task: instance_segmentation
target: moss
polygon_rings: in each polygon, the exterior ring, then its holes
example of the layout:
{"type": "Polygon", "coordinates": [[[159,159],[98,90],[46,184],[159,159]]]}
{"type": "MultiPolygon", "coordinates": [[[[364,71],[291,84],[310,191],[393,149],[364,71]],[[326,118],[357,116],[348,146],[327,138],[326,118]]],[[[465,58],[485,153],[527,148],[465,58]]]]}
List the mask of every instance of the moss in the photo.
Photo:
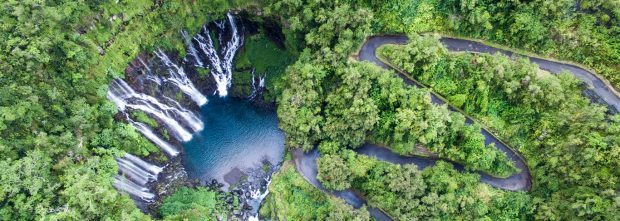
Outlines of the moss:
{"type": "Polygon", "coordinates": [[[270,165],[268,163],[264,163],[262,169],[264,170],[262,171],[266,173],[270,171],[270,165]]]}
{"type": "Polygon", "coordinates": [[[162,129],[162,134],[163,132],[162,136],[166,139],[164,140],[170,140],[170,136],[169,133],[167,129],[162,129]]]}
{"type": "Polygon", "coordinates": [[[253,35],[246,39],[243,49],[238,53],[235,59],[235,67],[236,71],[233,75],[233,85],[235,85],[233,93],[241,94],[246,96],[250,94],[252,89],[251,84],[252,80],[251,69],[254,68],[256,77],[261,76],[265,76],[265,84],[267,91],[265,95],[265,100],[275,100],[275,89],[284,74],[286,67],[295,61],[297,56],[296,48],[289,48],[295,50],[285,50],[278,48],[276,44],[269,39],[262,31],[257,34],[253,35]]]}
{"type": "Polygon", "coordinates": [[[210,74],[210,70],[206,68],[198,67],[196,67],[196,70],[199,76],[203,78],[208,76],[210,74]]]}
{"type": "Polygon", "coordinates": [[[150,117],[144,112],[140,110],[138,110],[131,113],[132,117],[138,121],[146,124],[150,127],[152,128],[156,128],[159,126],[156,120],[150,117]]]}

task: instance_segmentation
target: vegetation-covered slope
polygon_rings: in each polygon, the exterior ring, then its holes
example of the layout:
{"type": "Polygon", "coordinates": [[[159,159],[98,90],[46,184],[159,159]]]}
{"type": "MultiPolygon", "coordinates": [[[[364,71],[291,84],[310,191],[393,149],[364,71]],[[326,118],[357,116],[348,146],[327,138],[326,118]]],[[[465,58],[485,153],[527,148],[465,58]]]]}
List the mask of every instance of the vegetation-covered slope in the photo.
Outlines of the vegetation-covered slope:
{"type": "Polygon", "coordinates": [[[524,59],[513,60],[501,55],[458,53],[447,53],[436,37],[413,35],[410,43],[404,46],[391,45],[380,48],[380,54],[394,64],[448,98],[450,102],[462,108],[467,112],[479,118],[520,149],[525,156],[533,172],[534,180],[534,196],[544,199],[538,203],[537,217],[552,215],[566,219],[580,215],[592,218],[611,218],[617,215],[614,190],[618,190],[619,169],[620,139],[620,115],[606,116],[604,107],[592,103],[580,93],[583,87],[570,73],[555,75],[542,71],[524,59]],[[592,207],[579,207],[566,211],[565,208],[582,204],[596,205],[592,207]],[[563,198],[572,195],[585,195],[590,195],[585,198],[563,198]],[[428,48],[439,48],[439,50],[428,50],[428,48]],[[436,57],[433,61],[426,57],[436,57]]]}
{"type": "Polygon", "coordinates": [[[113,156],[122,151],[132,152],[143,156],[159,150],[128,125],[114,120],[117,108],[105,98],[107,85],[113,76],[121,76],[129,61],[139,53],[157,46],[167,48],[183,48],[178,32],[183,28],[195,32],[204,23],[215,16],[221,16],[230,5],[223,1],[160,2],[147,0],[134,1],[106,1],[92,2],[70,1],[3,1],[0,5],[0,102],[0,167],[4,172],[0,177],[0,220],[66,219],[80,220],[119,219],[144,219],[148,218],[136,208],[132,201],[112,188],[112,178],[117,169],[113,156]]]}
{"type": "MultiPolygon", "coordinates": [[[[408,88],[392,76],[378,72],[372,65],[351,61],[351,56],[370,33],[442,32],[483,39],[589,65],[618,86],[620,81],[620,33],[618,1],[590,0],[576,1],[500,1],[446,0],[390,1],[359,0],[337,1],[284,0],[248,1],[57,1],[10,0],[0,3],[0,154],[0,220],[144,220],[150,218],[138,210],[130,199],[112,188],[112,177],[118,172],[114,157],[124,151],[143,156],[159,153],[158,149],[127,124],[115,120],[116,107],[104,97],[110,78],[122,76],[127,63],[140,53],[157,47],[184,52],[179,33],[182,28],[194,33],[207,21],[220,17],[230,8],[252,6],[262,15],[279,18],[285,33],[285,45],[303,49],[297,61],[286,71],[273,95],[278,102],[278,116],[289,147],[308,149],[318,146],[323,155],[321,180],[332,189],[354,188],[366,195],[371,205],[384,210],[396,218],[424,217],[429,219],[470,218],[617,220],[620,216],[618,185],[620,119],[616,116],[606,116],[602,108],[591,104],[581,96],[576,82],[565,75],[554,77],[541,75],[525,62],[489,55],[447,54],[413,60],[390,56],[408,55],[413,52],[392,48],[385,56],[495,130],[523,152],[535,178],[533,191],[529,193],[510,193],[479,184],[475,175],[458,173],[443,164],[423,171],[379,162],[352,154],[348,150],[368,141],[380,142],[403,154],[414,154],[414,144],[420,144],[444,157],[463,162],[471,168],[505,175],[514,171],[499,153],[481,142],[476,126],[463,126],[462,118],[425,100],[426,91],[408,88]],[[347,176],[330,180],[325,171],[347,176]],[[521,87],[523,78],[527,78],[528,87],[521,87]],[[422,68],[416,62],[433,65],[422,68]],[[410,201],[400,204],[396,197],[410,201]]],[[[262,214],[273,218],[295,220],[369,218],[366,211],[352,209],[341,201],[312,188],[291,166],[284,165],[282,171],[275,176],[262,214]]],[[[195,205],[172,196],[161,212],[166,218],[220,210],[217,197],[207,190],[181,190],[203,204],[195,205]]],[[[260,53],[260,48],[249,47],[247,55],[260,53]]],[[[266,39],[249,39],[259,44],[266,39]]]]}
{"type": "Polygon", "coordinates": [[[543,0],[527,1],[460,0],[380,1],[371,1],[359,0],[360,4],[365,4],[375,12],[374,26],[378,32],[402,33],[423,32],[440,32],[487,40],[504,45],[558,58],[581,63],[596,70],[600,74],[610,80],[616,89],[620,89],[620,20],[620,2],[616,0],[583,0],[577,1],[567,0],[547,1],[543,0]]]}

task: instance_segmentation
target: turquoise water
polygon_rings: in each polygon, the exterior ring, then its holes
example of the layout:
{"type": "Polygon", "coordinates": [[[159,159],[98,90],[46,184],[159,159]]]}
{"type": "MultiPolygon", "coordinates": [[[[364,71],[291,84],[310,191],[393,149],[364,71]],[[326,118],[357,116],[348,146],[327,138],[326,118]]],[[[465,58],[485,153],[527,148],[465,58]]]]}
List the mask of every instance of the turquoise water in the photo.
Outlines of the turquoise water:
{"type": "Polygon", "coordinates": [[[185,152],[183,163],[190,178],[205,181],[216,179],[225,184],[224,176],[235,168],[244,171],[253,168],[262,168],[262,163],[266,160],[274,165],[279,163],[282,159],[284,151],[284,134],[279,130],[277,117],[275,112],[254,106],[246,99],[210,97],[208,103],[201,107],[201,117],[205,125],[203,130],[195,134],[191,140],[183,144],[185,152]]]}

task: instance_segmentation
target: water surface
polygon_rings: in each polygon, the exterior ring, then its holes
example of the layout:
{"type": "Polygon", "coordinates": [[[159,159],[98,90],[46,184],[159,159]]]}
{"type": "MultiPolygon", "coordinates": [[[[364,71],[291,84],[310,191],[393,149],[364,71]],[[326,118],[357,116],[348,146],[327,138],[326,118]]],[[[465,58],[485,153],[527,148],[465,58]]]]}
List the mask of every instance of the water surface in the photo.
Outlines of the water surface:
{"type": "Polygon", "coordinates": [[[275,111],[265,109],[254,106],[246,99],[214,97],[209,97],[209,102],[201,107],[201,117],[205,125],[203,130],[195,134],[191,140],[183,144],[185,152],[183,163],[190,178],[195,178],[205,181],[216,179],[227,186],[232,183],[226,183],[224,177],[227,173],[245,171],[262,167],[264,161],[268,161],[274,165],[279,163],[282,159],[284,151],[284,134],[279,130],[277,118],[275,111]]]}

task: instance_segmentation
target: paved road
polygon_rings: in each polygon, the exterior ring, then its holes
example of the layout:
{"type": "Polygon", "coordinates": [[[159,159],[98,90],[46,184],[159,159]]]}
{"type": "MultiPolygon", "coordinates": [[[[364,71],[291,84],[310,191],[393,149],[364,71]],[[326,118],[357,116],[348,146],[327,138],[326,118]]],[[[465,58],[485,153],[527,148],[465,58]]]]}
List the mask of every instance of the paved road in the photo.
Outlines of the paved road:
{"type": "MultiPolygon", "coordinates": [[[[497,188],[513,191],[528,191],[531,187],[531,176],[529,170],[521,156],[505,145],[485,129],[480,130],[485,138],[485,144],[494,143],[496,147],[507,155],[521,171],[507,178],[496,178],[484,173],[478,172],[481,177],[481,182],[485,183],[497,188]]],[[[620,98],[600,79],[593,74],[576,66],[532,57],[528,57],[531,62],[538,64],[541,69],[554,73],[559,73],[564,70],[569,72],[589,85],[591,90],[605,103],[610,107],[612,113],[616,113],[620,108],[620,98]]],[[[358,208],[367,203],[365,199],[356,192],[350,189],[343,191],[327,191],[316,178],[318,173],[316,162],[319,156],[317,149],[307,153],[297,150],[293,152],[293,156],[297,170],[303,175],[306,180],[321,190],[341,198],[354,207],[358,208]]],[[[434,165],[438,159],[415,156],[402,156],[393,152],[389,149],[370,144],[366,144],[354,151],[358,153],[374,157],[378,159],[396,164],[415,164],[421,169],[434,165]]],[[[378,36],[368,38],[359,53],[359,60],[371,62],[386,69],[391,69],[388,65],[378,60],[375,53],[378,47],[385,44],[404,44],[408,41],[406,36],[378,36]]],[[[451,51],[466,51],[484,53],[502,53],[508,56],[513,56],[512,52],[496,48],[477,42],[451,38],[442,38],[441,42],[451,51]]],[[[375,208],[369,207],[370,214],[378,220],[391,220],[386,214],[375,208]]],[[[431,99],[435,104],[445,104],[435,93],[431,93],[431,99]]],[[[422,87],[404,76],[399,74],[406,84],[417,87],[422,87]]],[[[464,167],[459,164],[452,162],[457,170],[463,171],[464,167]]],[[[467,123],[471,124],[473,120],[467,116],[467,123]]],[[[455,110],[453,106],[448,105],[449,109],[455,110]]]]}
{"type": "MultiPolygon", "coordinates": [[[[481,132],[485,138],[485,144],[494,143],[496,147],[507,155],[521,171],[507,178],[498,178],[479,172],[482,182],[501,189],[516,191],[528,191],[531,187],[531,178],[529,170],[521,156],[506,146],[486,130],[482,128],[481,132]]],[[[620,109],[620,98],[600,79],[593,74],[576,66],[532,57],[528,57],[531,62],[538,64],[541,69],[556,73],[566,70],[589,85],[591,90],[605,103],[610,107],[610,112],[615,113],[620,109]]],[[[365,199],[356,192],[351,189],[343,191],[327,191],[316,178],[318,173],[316,162],[319,156],[317,148],[307,153],[300,150],[294,150],[293,155],[296,168],[307,181],[321,190],[341,198],[356,209],[367,203],[365,199]]],[[[374,157],[378,159],[396,164],[415,164],[421,169],[434,165],[438,159],[414,156],[401,156],[388,149],[370,144],[367,144],[355,150],[358,153],[374,157]]],[[[386,69],[391,68],[376,57],[376,49],[380,46],[386,44],[404,44],[408,41],[406,36],[378,36],[368,38],[359,53],[359,60],[371,62],[386,69]]],[[[451,51],[465,51],[485,53],[502,53],[508,56],[513,56],[512,52],[496,48],[477,42],[451,38],[442,38],[441,42],[451,51]]],[[[391,220],[386,214],[375,208],[369,207],[370,214],[377,220],[391,220]]],[[[435,94],[431,92],[431,100],[435,103],[440,105],[446,103],[435,94]]],[[[418,87],[422,87],[404,76],[399,74],[406,84],[418,87]]],[[[463,166],[453,162],[457,170],[464,171],[463,166]]],[[[474,120],[467,117],[467,123],[471,124],[474,120]]],[[[454,107],[448,105],[449,109],[455,111],[454,107]]]]}
{"type": "MultiPolygon", "coordinates": [[[[480,129],[485,138],[485,144],[489,144],[494,143],[499,150],[505,153],[510,160],[514,162],[515,166],[522,171],[507,178],[498,178],[487,175],[489,174],[480,173],[482,182],[498,188],[512,191],[525,190],[529,190],[531,186],[531,178],[529,170],[521,156],[501,142],[494,136],[485,129],[480,129]]],[[[376,57],[376,49],[380,46],[386,44],[404,44],[408,41],[406,36],[379,36],[368,38],[359,53],[359,60],[371,62],[386,69],[391,68],[376,57]]],[[[387,149],[375,147],[373,149],[369,144],[357,150],[367,155],[375,156],[379,159],[395,163],[413,163],[422,168],[434,163],[436,160],[420,157],[404,157],[397,154],[393,153],[387,149]]],[[[432,102],[440,105],[445,103],[433,92],[430,93],[432,102]]],[[[410,86],[422,87],[401,74],[397,74],[410,86]]],[[[473,123],[473,119],[466,117],[466,122],[469,124],[473,123]]],[[[456,169],[461,169],[464,167],[455,163],[456,169]]],[[[449,109],[454,110],[456,109],[448,104],[449,109]]]]}
{"type": "MultiPolygon", "coordinates": [[[[605,84],[603,80],[598,77],[594,74],[586,70],[574,65],[561,63],[544,59],[520,55],[519,56],[528,58],[530,62],[538,64],[540,69],[548,71],[557,74],[563,71],[567,71],[577,78],[585,82],[597,97],[593,100],[608,106],[610,110],[610,113],[617,113],[620,108],[620,98],[613,91],[614,89],[605,84]]],[[[444,37],[439,40],[451,51],[464,51],[495,54],[499,52],[510,57],[514,55],[513,52],[486,45],[482,43],[468,40],[444,37]]]]}
{"type": "MultiPolygon", "coordinates": [[[[350,205],[357,209],[366,204],[366,200],[357,192],[352,189],[348,189],[343,191],[332,191],[325,189],[317,178],[318,173],[317,160],[320,155],[316,147],[315,149],[309,152],[304,152],[299,149],[293,150],[293,160],[296,168],[307,181],[322,191],[340,198],[350,205]]],[[[433,165],[440,159],[435,159],[415,156],[411,157],[407,156],[402,156],[386,148],[370,144],[366,144],[355,150],[359,154],[367,155],[385,161],[396,164],[416,164],[420,170],[433,165]]],[[[481,182],[487,183],[496,187],[509,190],[529,190],[529,172],[527,177],[514,175],[507,179],[495,178],[483,173],[479,173],[481,177],[481,182]],[[523,187],[522,184],[527,184],[527,187],[523,187]],[[516,180],[515,176],[521,177],[516,180]]],[[[376,208],[371,207],[367,207],[371,216],[380,221],[391,220],[389,216],[376,208]]],[[[464,171],[463,165],[453,163],[456,169],[460,171],[464,171]]],[[[523,172],[518,174],[524,174],[523,172]]]]}
{"type": "MultiPolygon", "coordinates": [[[[297,149],[293,151],[293,160],[296,168],[302,175],[307,181],[322,191],[333,195],[342,199],[347,203],[357,209],[366,204],[366,200],[356,192],[351,189],[346,190],[342,191],[330,191],[325,189],[322,185],[317,179],[318,170],[317,165],[317,161],[319,153],[316,147],[315,149],[309,152],[305,153],[301,149],[297,149]]],[[[370,214],[374,218],[379,221],[383,221],[392,220],[386,214],[379,210],[375,208],[371,207],[367,207],[370,214]]]]}

